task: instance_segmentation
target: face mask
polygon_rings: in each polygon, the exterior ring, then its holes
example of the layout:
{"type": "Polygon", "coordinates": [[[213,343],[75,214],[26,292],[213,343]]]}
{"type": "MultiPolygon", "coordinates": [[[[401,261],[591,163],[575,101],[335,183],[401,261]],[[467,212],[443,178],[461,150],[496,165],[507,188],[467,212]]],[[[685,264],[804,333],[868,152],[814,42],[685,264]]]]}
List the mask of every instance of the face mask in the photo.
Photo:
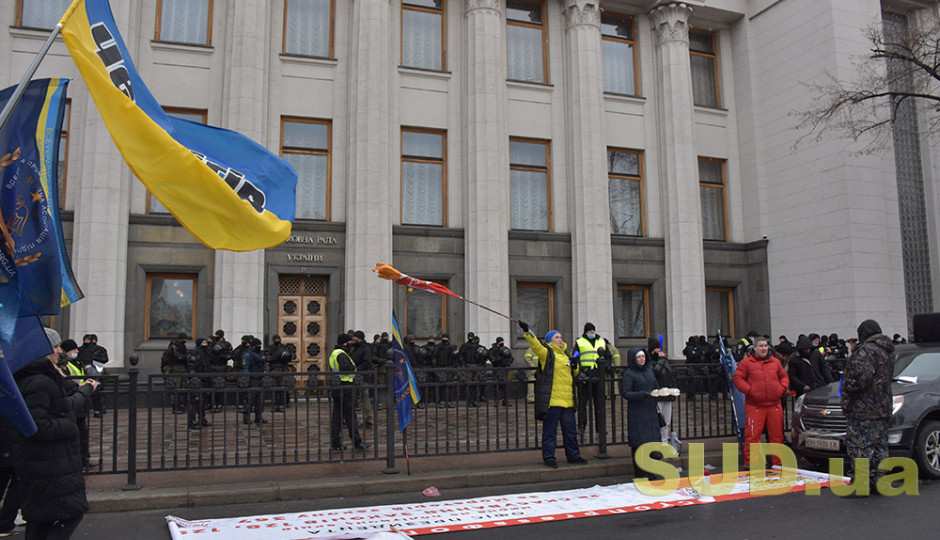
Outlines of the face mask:
{"type": "Polygon", "coordinates": [[[593,332],[591,332],[587,334],[587,337],[590,339],[594,339],[596,336],[597,335],[593,332]]]}
{"type": "Polygon", "coordinates": [[[76,359],[78,355],[77,351],[73,351],[68,353],[67,353],[69,358],[72,359],[76,359]]]}

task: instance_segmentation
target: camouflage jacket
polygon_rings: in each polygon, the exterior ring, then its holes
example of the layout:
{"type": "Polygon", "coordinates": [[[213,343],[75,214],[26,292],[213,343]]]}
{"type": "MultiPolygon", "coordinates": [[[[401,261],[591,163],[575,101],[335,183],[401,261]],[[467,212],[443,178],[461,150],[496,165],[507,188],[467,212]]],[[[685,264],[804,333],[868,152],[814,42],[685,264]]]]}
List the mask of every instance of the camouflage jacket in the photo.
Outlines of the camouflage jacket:
{"type": "Polygon", "coordinates": [[[894,346],[890,338],[878,333],[862,343],[847,361],[843,376],[841,406],[846,416],[863,419],[876,419],[891,418],[893,397],[891,388],[894,366],[894,346]]]}

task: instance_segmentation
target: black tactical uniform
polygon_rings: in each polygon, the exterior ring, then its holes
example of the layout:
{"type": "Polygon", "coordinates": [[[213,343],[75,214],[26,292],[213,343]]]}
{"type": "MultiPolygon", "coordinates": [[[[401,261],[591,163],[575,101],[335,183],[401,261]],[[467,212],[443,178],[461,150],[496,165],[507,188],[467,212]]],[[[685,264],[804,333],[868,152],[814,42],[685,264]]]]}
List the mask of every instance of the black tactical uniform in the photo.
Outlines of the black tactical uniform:
{"type": "Polygon", "coordinates": [[[191,376],[187,382],[190,390],[187,409],[188,413],[188,425],[190,430],[198,430],[202,427],[211,425],[206,418],[206,410],[208,405],[205,393],[198,390],[208,388],[211,384],[209,378],[198,376],[209,374],[209,353],[208,340],[204,338],[198,338],[195,342],[197,346],[186,355],[187,371],[191,376]]]}

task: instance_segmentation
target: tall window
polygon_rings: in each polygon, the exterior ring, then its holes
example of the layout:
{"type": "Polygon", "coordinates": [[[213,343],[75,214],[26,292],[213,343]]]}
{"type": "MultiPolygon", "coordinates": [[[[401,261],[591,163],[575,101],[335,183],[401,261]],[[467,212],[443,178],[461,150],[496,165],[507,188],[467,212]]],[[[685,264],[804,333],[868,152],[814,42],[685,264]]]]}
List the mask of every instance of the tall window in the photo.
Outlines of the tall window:
{"type": "Polygon", "coordinates": [[[281,156],[297,170],[298,178],[296,193],[296,218],[322,220],[329,220],[331,162],[330,158],[331,126],[329,121],[287,117],[283,117],[282,122],[281,156]]]}
{"type": "Polygon", "coordinates": [[[650,335],[649,316],[649,287],[638,285],[617,285],[616,314],[617,338],[637,339],[644,338],[650,335]]]}
{"type": "Polygon", "coordinates": [[[718,72],[717,42],[715,33],[701,30],[690,29],[689,36],[690,41],[691,69],[693,92],[693,100],[695,105],[716,108],[721,106],[718,72]]]}
{"type": "Polygon", "coordinates": [[[601,19],[602,39],[602,50],[604,77],[604,92],[628,95],[638,95],[636,67],[635,21],[633,17],[609,14],[604,14],[601,19]]]}
{"type": "Polygon", "coordinates": [[[401,224],[434,225],[441,226],[446,225],[445,215],[446,211],[446,135],[442,132],[412,129],[402,129],[401,224]]]}
{"type": "Polygon", "coordinates": [[[727,221],[725,191],[725,161],[711,158],[698,158],[699,167],[700,190],[702,213],[703,238],[709,240],[726,240],[727,234],[727,221]]]}
{"type": "MultiPolygon", "coordinates": [[[[168,116],[203,124],[207,123],[207,111],[199,109],[173,108],[166,107],[164,110],[168,116]]],[[[155,214],[168,214],[169,212],[157,198],[148,191],[147,196],[147,205],[148,213],[155,214]]]]}
{"type": "MultiPolygon", "coordinates": [[[[528,283],[520,282],[516,284],[517,304],[519,319],[527,322],[535,333],[549,331],[555,328],[554,307],[554,285],[550,283],[528,283]]],[[[516,339],[524,339],[521,330],[516,328],[516,339]]]]}
{"type": "Polygon", "coordinates": [[[160,41],[211,46],[211,27],[213,0],[157,0],[157,17],[156,40],[160,41]]]}
{"type": "Polygon", "coordinates": [[[45,29],[51,29],[55,27],[73,0],[18,0],[17,5],[17,26],[28,28],[45,29]]]}
{"type": "Polygon", "coordinates": [[[162,338],[173,338],[183,332],[193,337],[196,329],[195,320],[198,275],[194,274],[148,273],[146,278],[145,339],[162,338]]]}
{"type": "Polygon", "coordinates": [[[638,151],[615,149],[608,149],[609,200],[611,233],[624,235],[641,236],[645,235],[645,225],[643,217],[643,172],[642,153],[638,151]]]}
{"type": "Polygon", "coordinates": [[[333,41],[332,32],[334,13],[334,0],[285,0],[283,50],[284,54],[327,58],[333,55],[332,45],[333,41]]]}
{"type": "Polygon", "coordinates": [[[732,288],[728,287],[706,287],[706,323],[708,336],[715,336],[720,329],[723,337],[732,337],[736,335],[734,325],[734,293],[732,288]]]}
{"type": "MultiPolygon", "coordinates": [[[[431,293],[418,289],[405,288],[405,307],[406,333],[414,336],[418,339],[436,338],[446,331],[446,296],[431,293]]],[[[444,282],[436,281],[436,283],[447,286],[444,282]]]]}
{"type": "Polygon", "coordinates": [[[546,53],[547,43],[545,20],[544,2],[540,0],[508,0],[506,10],[507,30],[508,66],[507,74],[508,79],[512,80],[547,83],[547,57],[546,53]]]}
{"type": "Polygon", "coordinates": [[[402,26],[401,61],[403,66],[438,71],[445,69],[445,41],[446,33],[444,0],[402,0],[402,26]]]}
{"type": "Polygon", "coordinates": [[[70,122],[71,98],[67,98],[65,108],[59,144],[57,177],[59,205],[60,209],[65,209],[65,200],[67,177],[68,149],[70,122]]]}
{"type": "Polygon", "coordinates": [[[511,229],[546,231],[550,230],[550,176],[549,143],[545,141],[510,139],[511,220],[511,229]]]}

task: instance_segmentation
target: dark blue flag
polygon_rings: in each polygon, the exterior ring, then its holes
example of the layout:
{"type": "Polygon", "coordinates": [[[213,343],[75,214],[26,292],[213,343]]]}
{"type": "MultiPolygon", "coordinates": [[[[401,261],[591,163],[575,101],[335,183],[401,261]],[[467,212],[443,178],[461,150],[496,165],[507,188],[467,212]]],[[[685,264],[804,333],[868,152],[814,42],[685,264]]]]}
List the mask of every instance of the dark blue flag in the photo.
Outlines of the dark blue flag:
{"type": "Polygon", "coordinates": [[[392,349],[394,353],[394,383],[395,399],[398,416],[399,427],[400,431],[404,431],[412,420],[412,406],[420,401],[420,397],[417,387],[417,383],[408,357],[402,345],[402,341],[396,316],[393,311],[392,318],[392,349]]]}
{"type": "Polygon", "coordinates": [[[30,436],[36,432],[36,426],[11,375],[27,364],[53,352],[39,319],[36,315],[22,318],[17,322],[12,344],[6,345],[0,344],[0,412],[25,436],[30,436]]]}
{"type": "MultiPolygon", "coordinates": [[[[81,292],[75,284],[66,252],[59,215],[58,192],[58,172],[59,146],[68,80],[54,78],[31,81],[0,132],[0,247],[0,342],[11,343],[18,317],[30,315],[54,315],[60,312],[60,307],[81,299],[81,292]]],[[[0,107],[4,106],[13,94],[14,86],[0,92],[0,107]]]]}

